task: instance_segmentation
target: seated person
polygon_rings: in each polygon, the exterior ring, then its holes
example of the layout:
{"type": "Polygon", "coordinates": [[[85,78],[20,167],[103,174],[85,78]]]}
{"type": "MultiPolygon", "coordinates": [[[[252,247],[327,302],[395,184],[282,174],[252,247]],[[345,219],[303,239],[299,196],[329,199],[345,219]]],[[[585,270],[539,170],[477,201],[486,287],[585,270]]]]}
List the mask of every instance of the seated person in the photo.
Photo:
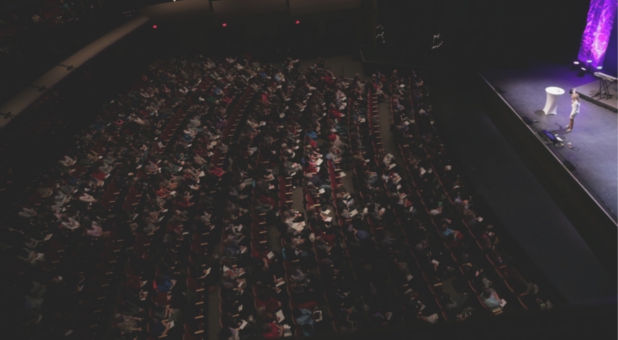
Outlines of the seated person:
{"type": "Polygon", "coordinates": [[[268,295],[263,292],[258,292],[255,302],[259,314],[260,313],[274,313],[278,311],[281,307],[281,302],[273,297],[268,295]]]}
{"type": "Polygon", "coordinates": [[[294,312],[295,316],[296,323],[300,326],[303,334],[306,337],[313,335],[314,328],[315,324],[315,319],[314,321],[315,315],[310,310],[302,308],[294,312]]]}
{"type": "Polygon", "coordinates": [[[265,324],[264,324],[262,328],[262,333],[263,337],[267,340],[272,339],[278,339],[282,337],[284,333],[284,329],[283,327],[278,325],[274,322],[269,322],[271,323],[265,324]]]}
{"type": "Polygon", "coordinates": [[[483,292],[481,296],[485,305],[491,309],[501,308],[500,307],[500,298],[495,290],[491,288],[486,288],[483,292]]]}
{"type": "Polygon", "coordinates": [[[66,167],[71,167],[76,164],[76,161],[68,156],[65,155],[63,159],[59,161],[59,163],[66,167]]]}
{"type": "Polygon", "coordinates": [[[458,299],[453,299],[450,295],[445,293],[442,297],[441,300],[442,305],[446,308],[447,311],[452,313],[456,313],[460,310],[461,310],[468,297],[467,293],[462,294],[462,296],[458,299]]]}
{"type": "Polygon", "coordinates": [[[153,283],[153,288],[154,288],[160,292],[164,292],[165,293],[170,292],[175,285],[176,284],[176,280],[174,280],[167,276],[161,276],[154,280],[153,283]]]}
{"type": "Polygon", "coordinates": [[[80,227],[80,223],[75,220],[75,219],[68,217],[66,215],[61,217],[61,227],[69,229],[74,230],[80,227]]]}
{"type": "Polygon", "coordinates": [[[125,315],[118,313],[116,315],[116,321],[115,325],[118,330],[122,333],[130,333],[138,331],[142,331],[140,324],[143,319],[135,317],[125,315]]]}
{"type": "Polygon", "coordinates": [[[462,236],[460,232],[459,231],[450,229],[447,224],[443,223],[441,226],[441,235],[446,238],[447,237],[452,234],[453,235],[454,235],[456,239],[461,239],[462,236]]]}
{"type": "Polygon", "coordinates": [[[171,327],[171,324],[166,320],[160,320],[156,318],[148,325],[149,333],[151,334],[158,337],[162,336],[167,334],[171,327]]]}
{"type": "Polygon", "coordinates": [[[101,236],[109,237],[110,233],[108,232],[103,231],[103,230],[95,220],[90,226],[86,225],[86,235],[90,237],[103,237],[101,236]]]}
{"type": "Polygon", "coordinates": [[[179,309],[173,309],[170,305],[166,305],[160,304],[155,302],[155,305],[153,309],[155,313],[155,317],[160,320],[165,320],[169,322],[173,321],[177,321],[180,320],[181,313],[179,309]]]}

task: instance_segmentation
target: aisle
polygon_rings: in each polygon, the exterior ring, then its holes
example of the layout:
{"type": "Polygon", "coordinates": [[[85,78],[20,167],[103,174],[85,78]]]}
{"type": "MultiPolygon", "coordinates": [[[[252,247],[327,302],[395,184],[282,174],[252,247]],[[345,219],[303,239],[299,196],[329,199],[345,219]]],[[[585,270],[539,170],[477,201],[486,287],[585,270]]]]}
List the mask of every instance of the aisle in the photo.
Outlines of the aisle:
{"type": "Polygon", "coordinates": [[[219,308],[220,302],[221,300],[219,294],[219,285],[214,292],[210,293],[209,292],[208,320],[208,331],[209,339],[218,339],[221,328],[220,321],[221,314],[219,308]]]}
{"type": "MultiPolygon", "coordinates": [[[[378,103],[378,110],[380,121],[380,130],[384,149],[386,153],[391,153],[395,158],[397,165],[403,165],[404,163],[400,153],[398,147],[393,139],[393,135],[390,130],[392,123],[390,108],[389,102],[378,103]]],[[[399,174],[402,176],[405,174],[399,174]]]]}

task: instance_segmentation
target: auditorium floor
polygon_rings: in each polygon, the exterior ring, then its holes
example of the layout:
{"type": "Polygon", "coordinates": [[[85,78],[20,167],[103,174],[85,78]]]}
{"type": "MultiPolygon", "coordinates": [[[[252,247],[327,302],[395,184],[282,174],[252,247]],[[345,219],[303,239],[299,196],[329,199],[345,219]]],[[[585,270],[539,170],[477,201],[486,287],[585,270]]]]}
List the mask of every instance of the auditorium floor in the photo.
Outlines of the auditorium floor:
{"type": "Polygon", "coordinates": [[[221,314],[219,308],[220,302],[221,300],[219,296],[219,288],[213,292],[209,293],[209,310],[208,327],[209,339],[217,339],[221,330],[220,321],[221,314]]]}
{"type": "Polygon", "coordinates": [[[526,167],[485,113],[470,99],[472,95],[466,92],[465,84],[448,83],[435,90],[434,107],[444,142],[463,166],[463,170],[474,183],[476,188],[510,234],[528,256],[537,266],[539,270],[568,301],[574,304],[588,304],[609,300],[615,303],[616,291],[615,283],[609,276],[587,245],[531,172],[526,167]]]}
{"type": "Polygon", "coordinates": [[[502,95],[520,116],[535,120],[533,126],[535,130],[545,129],[558,134],[573,145],[573,149],[549,147],[559,159],[570,161],[577,168],[573,173],[576,177],[605,209],[608,213],[616,218],[618,206],[618,115],[607,109],[582,99],[580,113],[576,118],[573,131],[566,134],[571,106],[568,90],[597,80],[594,76],[588,74],[583,77],[577,77],[577,70],[570,69],[570,65],[550,64],[534,64],[526,68],[491,70],[482,72],[489,82],[505,91],[502,95]],[[545,87],[558,86],[568,92],[558,98],[558,115],[545,115],[541,110],[544,106],[546,99],[545,87]]]}
{"type": "MultiPolygon", "coordinates": [[[[219,335],[221,328],[220,321],[221,315],[219,307],[221,300],[220,296],[219,285],[216,290],[209,293],[208,305],[208,331],[209,339],[217,339],[219,335]]],[[[214,254],[218,259],[221,255],[221,248],[218,243],[214,248],[214,254]]]]}

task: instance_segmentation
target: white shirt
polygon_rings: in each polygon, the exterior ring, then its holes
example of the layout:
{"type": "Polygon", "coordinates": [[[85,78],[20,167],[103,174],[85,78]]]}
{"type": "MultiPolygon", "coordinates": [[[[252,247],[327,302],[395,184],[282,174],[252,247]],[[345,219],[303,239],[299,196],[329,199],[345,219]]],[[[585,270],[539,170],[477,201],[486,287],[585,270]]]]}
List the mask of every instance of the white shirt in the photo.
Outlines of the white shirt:
{"type": "Polygon", "coordinates": [[[572,110],[570,114],[570,118],[572,119],[573,118],[579,113],[580,109],[580,102],[576,100],[572,102],[572,110]]]}

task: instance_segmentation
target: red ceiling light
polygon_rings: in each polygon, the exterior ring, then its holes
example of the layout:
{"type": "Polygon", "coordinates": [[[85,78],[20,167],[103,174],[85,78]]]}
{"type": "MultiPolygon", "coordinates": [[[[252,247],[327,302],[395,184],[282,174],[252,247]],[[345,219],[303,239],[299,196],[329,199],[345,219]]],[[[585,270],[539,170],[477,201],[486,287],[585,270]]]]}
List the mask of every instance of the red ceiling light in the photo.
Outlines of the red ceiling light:
{"type": "Polygon", "coordinates": [[[222,23],[222,27],[227,27],[227,23],[222,23]]]}
{"type": "Polygon", "coordinates": [[[297,24],[300,24],[300,20],[296,20],[295,23],[295,24],[299,25],[297,24]]]}
{"type": "Polygon", "coordinates": [[[158,26],[156,24],[152,26],[153,29],[157,29],[158,26]]]}

